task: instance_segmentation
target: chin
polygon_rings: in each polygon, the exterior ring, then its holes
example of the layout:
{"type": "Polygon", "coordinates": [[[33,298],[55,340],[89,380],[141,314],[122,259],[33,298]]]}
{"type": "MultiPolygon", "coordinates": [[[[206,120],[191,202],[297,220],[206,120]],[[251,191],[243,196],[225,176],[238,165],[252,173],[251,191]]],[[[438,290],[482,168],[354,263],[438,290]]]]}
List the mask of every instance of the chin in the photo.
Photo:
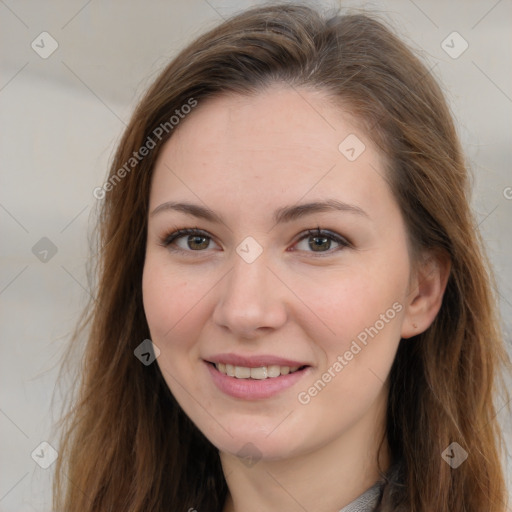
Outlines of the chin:
{"type": "Polygon", "coordinates": [[[305,448],[305,439],[287,429],[278,430],[282,418],[269,422],[269,426],[261,424],[256,425],[253,417],[239,421],[230,421],[228,431],[233,435],[231,436],[222,429],[213,432],[209,429],[202,431],[209,440],[220,452],[246,459],[283,460],[295,455],[305,448]]]}
{"type": "Polygon", "coordinates": [[[294,447],[288,446],[284,443],[280,441],[276,442],[271,442],[267,439],[260,437],[241,436],[233,439],[230,439],[215,445],[221,453],[228,454],[240,458],[243,463],[250,465],[255,463],[260,460],[283,460],[288,458],[294,454],[294,447]]]}

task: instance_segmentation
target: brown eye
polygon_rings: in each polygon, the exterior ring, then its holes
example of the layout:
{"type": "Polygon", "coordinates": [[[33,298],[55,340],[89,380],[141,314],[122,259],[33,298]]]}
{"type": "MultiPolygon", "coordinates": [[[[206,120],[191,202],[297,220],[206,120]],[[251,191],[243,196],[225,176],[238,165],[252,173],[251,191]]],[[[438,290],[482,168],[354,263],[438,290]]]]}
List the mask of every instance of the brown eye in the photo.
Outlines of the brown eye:
{"type": "Polygon", "coordinates": [[[306,235],[303,236],[296,245],[296,250],[300,250],[306,252],[312,252],[320,254],[323,253],[331,254],[339,250],[350,246],[350,243],[338,234],[327,231],[318,229],[316,230],[309,230],[306,235]]]}
{"type": "Polygon", "coordinates": [[[316,252],[320,251],[321,253],[325,250],[329,250],[331,248],[331,244],[332,240],[330,238],[326,237],[320,237],[316,236],[314,237],[310,237],[308,240],[308,244],[311,249],[316,252]]]}
{"type": "Polygon", "coordinates": [[[164,237],[161,241],[161,245],[168,248],[173,251],[182,252],[201,252],[210,247],[212,240],[210,236],[200,230],[187,228],[189,229],[180,229],[173,232],[164,237]]]}
{"type": "Polygon", "coordinates": [[[197,250],[206,249],[208,246],[210,242],[209,238],[205,236],[193,235],[189,235],[187,239],[187,243],[188,247],[192,250],[197,250]]]}

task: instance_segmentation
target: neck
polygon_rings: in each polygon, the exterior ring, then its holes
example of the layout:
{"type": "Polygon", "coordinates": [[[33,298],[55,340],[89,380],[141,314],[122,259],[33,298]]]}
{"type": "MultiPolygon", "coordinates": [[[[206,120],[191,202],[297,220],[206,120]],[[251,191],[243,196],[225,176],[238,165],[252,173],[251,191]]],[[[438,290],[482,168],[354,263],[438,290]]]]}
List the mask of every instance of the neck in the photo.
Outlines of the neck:
{"type": "Polygon", "coordinates": [[[341,435],[312,452],[298,456],[292,459],[274,460],[261,459],[255,465],[248,467],[240,459],[230,454],[221,452],[220,456],[229,491],[223,512],[255,512],[263,510],[270,512],[286,510],[292,512],[303,512],[308,509],[317,512],[329,512],[338,511],[353,501],[376,482],[380,478],[379,465],[383,472],[388,470],[390,458],[389,447],[385,438],[379,454],[379,445],[384,431],[385,419],[385,400],[383,405],[372,409],[364,416],[341,435]]]}

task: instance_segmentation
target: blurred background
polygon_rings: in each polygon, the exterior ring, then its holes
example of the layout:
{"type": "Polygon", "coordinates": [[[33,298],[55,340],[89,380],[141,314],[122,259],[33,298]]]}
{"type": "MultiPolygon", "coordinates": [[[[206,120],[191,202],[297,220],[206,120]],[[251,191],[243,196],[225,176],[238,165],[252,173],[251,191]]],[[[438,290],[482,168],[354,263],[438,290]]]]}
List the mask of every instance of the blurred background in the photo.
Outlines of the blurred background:
{"type": "MultiPolygon", "coordinates": [[[[202,0],[146,2],[139,0],[101,2],[97,0],[56,0],[52,1],[0,0],[0,136],[0,224],[1,228],[0,263],[0,428],[1,432],[0,483],[0,511],[51,511],[50,493],[53,462],[60,446],[52,426],[59,414],[60,394],[55,389],[61,355],[89,294],[86,270],[90,216],[98,204],[92,191],[104,182],[110,158],[137,100],[167,62],[190,41],[232,13],[263,2],[202,0]]],[[[328,10],[340,6],[345,13],[359,8],[379,12],[408,44],[420,54],[447,94],[474,180],[473,206],[497,276],[507,345],[512,346],[512,171],[512,0],[392,0],[377,2],[346,1],[311,2],[328,10]]],[[[498,415],[506,431],[509,452],[512,445],[511,422],[504,407],[498,415]]],[[[512,483],[509,460],[508,477],[512,483]]]]}

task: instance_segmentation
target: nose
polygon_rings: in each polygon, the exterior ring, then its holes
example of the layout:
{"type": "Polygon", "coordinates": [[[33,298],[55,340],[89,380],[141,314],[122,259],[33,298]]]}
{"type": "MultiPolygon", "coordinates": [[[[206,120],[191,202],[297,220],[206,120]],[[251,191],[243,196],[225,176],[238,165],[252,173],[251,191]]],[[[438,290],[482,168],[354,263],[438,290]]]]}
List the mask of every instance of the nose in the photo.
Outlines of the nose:
{"type": "Polygon", "coordinates": [[[253,339],[279,328],[286,323],[288,314],[286,306],[285,287],[268,267],[268,263],[263,254],[251,263],[247,263],[235,253],[234,258],[234,267],[222,281],[218,290],[219,296],[213,315],[213,321],[224,329],[229,330],[234,337],[242,339],[253,339]]]}

